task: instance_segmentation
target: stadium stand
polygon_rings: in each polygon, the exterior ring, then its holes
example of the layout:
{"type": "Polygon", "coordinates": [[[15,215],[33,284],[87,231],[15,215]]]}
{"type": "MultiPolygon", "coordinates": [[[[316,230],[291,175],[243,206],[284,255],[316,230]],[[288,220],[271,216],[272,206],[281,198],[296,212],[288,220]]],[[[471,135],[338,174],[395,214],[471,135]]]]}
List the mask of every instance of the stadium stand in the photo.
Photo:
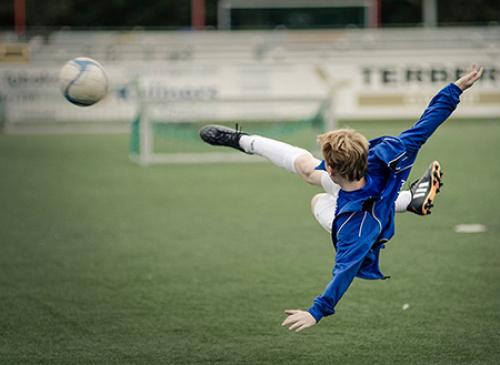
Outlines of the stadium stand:
{"type": "MultiPolygon", "coordinates": [[[[208,62],[262,60],[304,60],[302,61],[348,56],[353,52],[372,50],[440,50],[451,50],[461,48],[489,50],[500,48],[500,27],[480,27],[474,28],[418,29],[336,30],[292,31],[257,32],[253,31],[229,32],[195,32],[127,31],[56,31],[44,37],[34,36],[28,40],[31,62],[47,62],[62,61],[84,54],[105,61],[122,62],[148,60],[175,62],[200,61],[208,62]]],[[[14,40],[16,35],[3,33],[0,39],[14,40]]]]}

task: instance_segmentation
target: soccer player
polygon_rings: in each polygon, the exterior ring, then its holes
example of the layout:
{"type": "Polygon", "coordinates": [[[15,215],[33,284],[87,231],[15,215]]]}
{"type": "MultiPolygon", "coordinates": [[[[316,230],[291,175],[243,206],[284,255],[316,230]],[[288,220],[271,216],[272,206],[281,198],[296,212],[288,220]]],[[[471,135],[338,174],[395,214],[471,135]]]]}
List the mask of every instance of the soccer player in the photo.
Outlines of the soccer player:
{"type": "Polygon", "coordinates": [[[380,137],[370,141],[356,131],[345,129],[330,131],[318,137],[324,160],[320,162],[307,151],[281,142],[216,125],[206,126],[200,130],[200,136],[206,143],[232,147],[247,153],[264,156],[276,165],[298,174],[307,182],[324,187],[325,193],[314,196],[311,203],[314,215],[321,225],[330,232],[336,254],[333,276],[322,294],[315,298],[309,310],[284,310],[288,316],[281,324],[298,332],[316,324],[324,317],[335,313],[335,306],[356,276],[365,279],[385,279],[379,267],[379,252],[394,234],[394,212],[407,209],[423,215],[428,214],[434,198],[440,187],[441,171],[439,163],[434,161],[427,172],[407,191],[399,191],[409,174],[420,148],[434,132],[451,114],[459,102],[459,95],[471,86],[481,77],[483,69],[473,65],[467,74],[445,87],[433,98],[421,117],[411,128],[396,136],[380,137]]]}

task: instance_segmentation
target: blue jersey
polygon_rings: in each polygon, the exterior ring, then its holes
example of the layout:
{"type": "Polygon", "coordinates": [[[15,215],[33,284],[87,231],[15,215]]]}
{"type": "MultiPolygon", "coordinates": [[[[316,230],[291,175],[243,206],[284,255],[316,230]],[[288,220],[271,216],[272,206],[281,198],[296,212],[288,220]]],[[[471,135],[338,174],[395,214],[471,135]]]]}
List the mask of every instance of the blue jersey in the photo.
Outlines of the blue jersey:
{"type": "MultiPolygon", "coordinates": [[[[349,192],[340,190],[337,201],[337,209],[332,226],[332,241],[336,251],[335,263],[332,274],[332,278],[321,295],[315,298],[314,303],[308,310],[318,322],[322,317],[335,313],[335,306],[356,276],[365,279],[385,279],[379,267],[379,254],[384,245],[394,234],[394,204],[402,185],[406,180],[420,148],[434,132],[450,115],[457,106],[462,90],[454,84],[449,84],[434,97],[418,122],[398,136],[385,136],[370,141],[368,156],[368,170],[365,176],[366,184],[362,189],[349,192]]],[[[323,161],[319,168],[325,168],[323,161]]]]}

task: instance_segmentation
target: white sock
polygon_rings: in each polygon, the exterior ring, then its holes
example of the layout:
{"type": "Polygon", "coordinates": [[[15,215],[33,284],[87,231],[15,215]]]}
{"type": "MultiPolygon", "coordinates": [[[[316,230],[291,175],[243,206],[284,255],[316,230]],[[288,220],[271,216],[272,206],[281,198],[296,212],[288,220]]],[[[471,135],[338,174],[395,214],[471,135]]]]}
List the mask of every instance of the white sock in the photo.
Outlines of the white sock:
{"type": "Polygon", "coordinates": [[[401,190],[396,201],[395,202],[395,209],[397,213],[406,212],[407,208],[411,201],[412,197],[411,192],[408,190],[403,190],[402,192],[401,190]]]}
{"type": "Polygon", "coordinates": [[[256,135],[241,135],[239,142],[240,145],[246,152],[259,155],[266,158],[275,165],[279,167],[284,168],[290,172],[296,173],[294,163],[297,157],[305,154],[312,155],[311,153],[304,149],[287,144],[279,141],[256,135]]]}

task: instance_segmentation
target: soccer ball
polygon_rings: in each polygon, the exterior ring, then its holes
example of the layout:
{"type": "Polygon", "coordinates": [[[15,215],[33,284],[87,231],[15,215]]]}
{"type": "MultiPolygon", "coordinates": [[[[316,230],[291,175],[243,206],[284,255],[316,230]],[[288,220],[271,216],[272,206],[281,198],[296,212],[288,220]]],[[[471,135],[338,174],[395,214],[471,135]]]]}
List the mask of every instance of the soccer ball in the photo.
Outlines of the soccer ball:
{"type": "Polygon", "coordinates": [[[89,106],[94,104],[100,100],[106,95],[108,88],[108,79],[103,67],[96,61],[89,58],[80,57],[69,61],[62,68],[59,75],[59,80],[60,88],[65,98],[72,103],[79,106],[89,106]]]}

